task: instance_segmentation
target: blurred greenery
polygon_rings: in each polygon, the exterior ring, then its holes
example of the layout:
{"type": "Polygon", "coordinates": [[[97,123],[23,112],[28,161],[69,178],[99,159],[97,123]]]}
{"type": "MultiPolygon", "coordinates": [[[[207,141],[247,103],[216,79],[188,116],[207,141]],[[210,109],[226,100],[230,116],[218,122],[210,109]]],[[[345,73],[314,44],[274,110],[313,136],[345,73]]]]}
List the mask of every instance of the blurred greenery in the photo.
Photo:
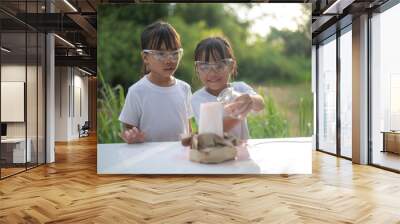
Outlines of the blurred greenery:
{"type": "MultiPolygon", "coordinates": [[[[102,127],[113,128],[120,131],[120,125],[117,119],[123,102],[105,102],[105,99],[122,100],[123,95],[131,85],[141,78],[140,36],[144,27],[158,20],[166,21],[173,25],[181,37],[184,54],[175,76],[189,83],[192,87],[193,92],[202,86],[195,73],[193,63],[193,54],[197,43],[206,37],[220,35],[227,37],[231,42],[238,64],[238,80],[244,81],[253,86],[268,87],[261,90],[266,100],[265,112],[249,117],[249,125],[252,137],[268,137],[309,136],[312,132],[312,128],[313,110],[312,95],[309,89],[300,89],[301,95],[294,92],[300,90],[291,87],[298,86],[307,88],[311,80],[311,36],[310,32],[311,14],[310,4],[303,4],[302,9],[306,19],[300,22],[297,30],[293,30],[272,28],[266,37],[250,33],[251,21],[245,21],[239,18],[235,11],[226,4],[204,3],[179,4],[169,3],[170,4],[100,5],[98,12],[98,66],[102,76],[102,87],[99,93],[99,132],[103,132],[102,127]],[[276,85],[283,86],[284,94],[275,94],[276,85]],[[287,96],[286,101],[280,99],[287,96]],[[269,93],[263,90],[270,89],[269,93]]],[[[240,5],[248,9],[258,7],[260,3],[248,3],[240,5]]],[[[110,133],[104,133],[106,139],[120,138],[110,133]]]]}

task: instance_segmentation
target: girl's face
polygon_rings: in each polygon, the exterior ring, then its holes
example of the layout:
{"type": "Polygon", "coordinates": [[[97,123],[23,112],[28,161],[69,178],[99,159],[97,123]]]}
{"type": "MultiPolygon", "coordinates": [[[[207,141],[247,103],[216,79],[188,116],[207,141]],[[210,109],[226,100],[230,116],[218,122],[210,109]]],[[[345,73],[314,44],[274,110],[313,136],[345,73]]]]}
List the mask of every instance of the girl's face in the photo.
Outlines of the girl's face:
{"type": "Polygon", "coordinates": [[[210,60],[206,62],[203,54],[202,60],[195,62],[196,66],[196,70],[198,74],[201,81],[205,87],[213,93],[217,94],[225,88],[226,88],[229,81],[230,75],[233,70],[233,63],[236,63],[231,59],[217,59],[217,60],[210,56],[210,60]]]}
{"type": "Polygon", "coordinates": [[[142,56],[145,64],[146,64],[148,69],[150,70],[152,74],[160,78],[170,78],[176,71],[180,61],[183,51],[182,49],[174,50],[167,50],[165,46],[166,45],[162,45],[160,50],[143,50],[142,56]]]}

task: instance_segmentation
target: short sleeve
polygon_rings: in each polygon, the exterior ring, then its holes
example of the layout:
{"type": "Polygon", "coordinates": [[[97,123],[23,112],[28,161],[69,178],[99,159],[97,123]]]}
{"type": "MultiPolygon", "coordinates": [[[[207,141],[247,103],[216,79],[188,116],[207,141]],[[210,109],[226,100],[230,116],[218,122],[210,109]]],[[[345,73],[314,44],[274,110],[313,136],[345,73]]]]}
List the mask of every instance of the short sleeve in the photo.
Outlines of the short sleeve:
{"type": "Polygon", "coordinates": [[[244,82],[239,82],[235,83],[234,89],[239,92],[242,93],[246,93],[250,95],[257,95],[257,94],[252,87],[247,84],[244,82]]]}
{"type": "Polygon", "coordinates": [[[130,88],[126,97],[125,102],[119,117],[119,120],[124,123],[135,126],[135,127],[139,127],[141,114],[141,110],[139,101],[137,96],[134,91],[130,88]]]}

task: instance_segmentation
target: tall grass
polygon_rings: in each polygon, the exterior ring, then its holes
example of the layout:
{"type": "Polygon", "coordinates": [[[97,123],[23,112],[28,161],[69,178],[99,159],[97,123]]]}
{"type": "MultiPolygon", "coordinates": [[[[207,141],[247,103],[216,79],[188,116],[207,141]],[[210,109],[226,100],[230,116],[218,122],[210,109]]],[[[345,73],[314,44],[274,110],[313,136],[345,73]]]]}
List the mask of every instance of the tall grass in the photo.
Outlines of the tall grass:
{"type": "Polygon", "coordinates": [[[97,115],[98,119],[98,131],[97,129],[98,141],[100,143],[113,143],[122,142],[122,140],[119,136],[122,130],[122,126],[118,118],[124,104],[125,100],[124,90],[122,86],[118,85],[113,88],[105,82],[103,75],[99,73],[99,81],[98,100],[97,98],[98,106],[98,111],[97,115]]]}
{"type": "Polygon", "coordinates": [[[311,136],[313,132],[313,127],[312,123],[313,119],[313,101],[311,97],[307,97],[303,98],[304,97],[300,98],[299,107],[299,126],[300,136],[311,136]]]}
{"type": "Polygon", "coordinates": [[[287,121],[284,117],[282,113],[279,111],[273,98],[265,95],[263,91],[259,90],[259,94],[264,98],[265,103],[264,110],[258,113],[254,114],[250,114],[247,119],[251,138],[270,138],[289,137],[289,125],[287,121]]]}
{"type": "Polygon", "coordinates": [[[298,104],[298,108],[294,109],[298,116],[299,124],[297,128],[294,128],[295,125],[291,125],[287,116],[288,115],[283,113],[284,110],[279,108],[276,101],[273,97],[265,95],[265,90],[264,92],[260,87],[257,92],[264,98],[265,104],[264,110],[258,113],[254,114],[250,114],[248,117],[248,124],[251,138],[269,138],[292,137],[298,137],[311,136],[313,132],[313,128],[312,124],[313,118],[313,101],[312,97],[300,97],[298,104]],[[298,136],[294,136],[293,132],[298,133],[298,136]],[[298,131],[290,129],[296,129],[300,129],[298,131]]]}

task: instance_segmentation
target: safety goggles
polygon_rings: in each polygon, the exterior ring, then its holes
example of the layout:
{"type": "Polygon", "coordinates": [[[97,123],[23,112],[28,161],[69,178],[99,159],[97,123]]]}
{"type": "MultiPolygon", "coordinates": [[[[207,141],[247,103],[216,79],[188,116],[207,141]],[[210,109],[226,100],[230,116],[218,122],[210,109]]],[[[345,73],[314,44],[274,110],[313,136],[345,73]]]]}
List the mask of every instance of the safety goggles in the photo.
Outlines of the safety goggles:
{"type": "Polygon", "coordinates": [[[223,59],[215,63],[211,63],[203,61],[195,61],[195,65],[199,73],[208,73],[212,70],[217,73],[221,73],[227,71],[233,64],[234,60],[230,58],[226,58],[228,59],[223,59]]]}
{"type": "Polygon", "coordinates": [[[172,61],[176,62],[180,60],[183,54],[183,50],[181,47],[180,49],[173,51],[168,51],[154,50],[144,49],[143,52],[151,54],[155,59],[161,62],[163,62],[169,59],[172,61]]]}

